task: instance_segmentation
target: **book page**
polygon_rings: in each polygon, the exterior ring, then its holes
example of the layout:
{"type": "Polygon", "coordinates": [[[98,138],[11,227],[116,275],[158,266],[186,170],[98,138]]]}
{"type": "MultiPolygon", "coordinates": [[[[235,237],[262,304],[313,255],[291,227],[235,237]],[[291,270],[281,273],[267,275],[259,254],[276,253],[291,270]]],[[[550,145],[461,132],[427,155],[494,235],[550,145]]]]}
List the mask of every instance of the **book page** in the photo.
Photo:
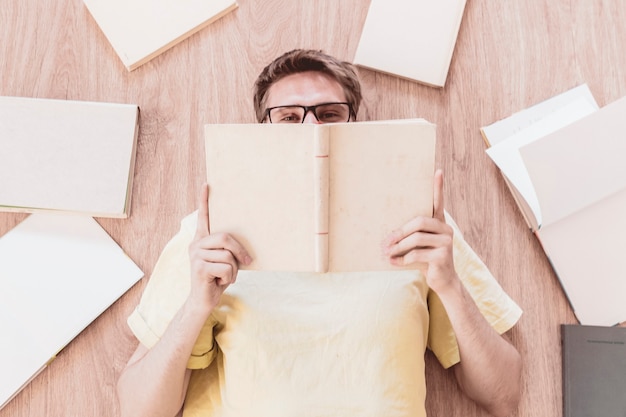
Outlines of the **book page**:
{"type": "Polygon", "coordinates": [[[575,313],[581,324],[611,326],[626,320],[626,304],[623,299],[626,292],[626,257],[624,253],[626,246],[626,188],[619,192],[597,202],[557,222],[542,227],[538,232],[538,236],[550,260],[575,313]]]}
{"type": "Polygon", "coordinates": [[[275,124],[218,124],[205,126],[205,146],[207,161],[207,180],[209,187],[209,212],[211,232],[226,232],[231,234],[248,250],[253,260],[252,264],[242,268],[255,270],[298,271],[314,271],[316,254],[315,238],[316,234],[315,173],[315,139],[317,126],[312,124],[295,125],[275,124]]]}
{"type": "Polygon", "coordinates": [[[549,98],[541,102],[530,107],[526,108],[492,124],[481,128],[481,132],[488,146],[493,146],[503,141],[553,113],[561,109],[567,105],[581,99],[587,100],[591,106],[597,109],[598,106],[587,84],[582,84],[555,96],[549,98]]]}
{"type": "MultiPolygon", "coordinates": [[[[390,233],[418,215],[431,217],[433,208],[433,180],[435,156],[435,126],[423,120],[405,120],[342,124],[332,125],[330,144],[330,209],[329,242],[330,252],[329,269],[336,272],[399,269],[383,258],[382,241],[390,233]]],[[[414,265],[406,267],[415,269],[414,265]]]]}
{"type": "Polygon", "coordinates": [[[532,211],[538,225],[542,225],[542,215],[536,193],[525,166],[518,151],[522,146],[535,141],[596,111],[596,107],[586,99],[577,99],[573,102],[569,103],[538,120],[505,139],[488,148],[486,151],[489,156],[522,196],[532,211]]]}

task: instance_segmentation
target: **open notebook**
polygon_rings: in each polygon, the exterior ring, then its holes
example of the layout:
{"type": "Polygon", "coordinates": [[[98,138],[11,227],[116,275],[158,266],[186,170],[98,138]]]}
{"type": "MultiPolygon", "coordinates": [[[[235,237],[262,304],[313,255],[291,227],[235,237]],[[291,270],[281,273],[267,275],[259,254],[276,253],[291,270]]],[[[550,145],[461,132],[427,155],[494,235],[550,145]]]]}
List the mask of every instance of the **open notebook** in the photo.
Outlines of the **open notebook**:
{"type": "Polygon", "coordinates": [[[581,324],[609,326],[626,320],[626,304],[623,299],[626,289],[626,258],[623,253],[626,246],[626,156],[626,96],[599,109],[586,85],[582,85],[515,114],[482,129],[483,136],[490,147],[487,152],[501,170],[514,197],[530,228],[539,240],[557,275],[576,315],[581,324]]]}
{"type": "Polygon", "coordinates": [[[143,273],[92,217],[59,214],[32,214],[0,239],[0,409],[5,405],[42,370],[46,367],[65,346],[125,292],[142,277],[143,273]]]}

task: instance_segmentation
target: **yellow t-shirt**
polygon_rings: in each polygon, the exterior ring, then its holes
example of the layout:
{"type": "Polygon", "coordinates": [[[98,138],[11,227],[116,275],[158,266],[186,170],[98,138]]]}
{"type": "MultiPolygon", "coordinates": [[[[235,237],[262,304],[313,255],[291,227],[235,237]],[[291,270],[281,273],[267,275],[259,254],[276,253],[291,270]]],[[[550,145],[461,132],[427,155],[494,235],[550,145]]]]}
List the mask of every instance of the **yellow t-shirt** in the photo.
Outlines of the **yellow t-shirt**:
{"type": "MultiPolygon", "coordinates": [[[[444,367],[449,367],[460,361],[455,336],[442,304],[419,271],[395,271],[328,274],[239,271],[237,282],[227,289],[200,333],[187,366],[194,370],[185,402],[184,416],[229,417],[270,417],[305,416],[316,417],[357,416],[425,416],[424,351],[429,347],[444,367]]],[[[196,213],[183,219],[179,233],[164,248],[138,306],[127,321],[140,342],[149,348],[157,342],[189,294],[190,278],[188,247],[195,233],[196,213]]],[[[482,313],[497,332],[503,333],[512,327],[521,315],[521,310],[502,289],[485,266],[463,239],[454,222],[449,218],[449,223],[455,228],[454,261],[457,272],[482,313]]]]}

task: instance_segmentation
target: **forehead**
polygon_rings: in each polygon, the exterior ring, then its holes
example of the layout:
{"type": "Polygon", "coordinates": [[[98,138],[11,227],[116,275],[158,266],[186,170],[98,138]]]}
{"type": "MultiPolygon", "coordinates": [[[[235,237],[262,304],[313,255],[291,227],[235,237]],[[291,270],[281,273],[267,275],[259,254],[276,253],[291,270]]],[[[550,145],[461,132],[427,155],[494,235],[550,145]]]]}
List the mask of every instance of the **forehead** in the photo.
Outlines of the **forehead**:
{"type": "Polygon", "coordinates": [[[266,103],[266,107],[271,107],[294,104],[303,105],[313,105],[325,102],[344,102],[346,99],[343,89],[339,83],[331,77],[321,72],[307,71],[286,76],[275,83],[269,88],[266,103]]]}

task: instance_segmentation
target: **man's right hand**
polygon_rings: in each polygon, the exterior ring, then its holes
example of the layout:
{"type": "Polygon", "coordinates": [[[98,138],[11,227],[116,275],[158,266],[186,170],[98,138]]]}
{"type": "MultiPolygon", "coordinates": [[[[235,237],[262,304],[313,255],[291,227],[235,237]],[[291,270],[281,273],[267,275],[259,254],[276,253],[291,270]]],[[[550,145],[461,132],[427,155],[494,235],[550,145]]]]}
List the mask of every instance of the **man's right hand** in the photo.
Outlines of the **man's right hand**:
{"type": "Polygon", "coordinates": [[[190,299],[199,307],[203,307],[212,310],[217,304],[222,294],[228,286],[236,281],[239,263],[247,265],[251,262],[251,258],[243,246],[230,235],[226,233],[210,234],[210,228],[208,204],[208,184],[203,184],[198,205],[198,217],[196,233],[189,249],[191,272],[191,290],[190,299]]]}

